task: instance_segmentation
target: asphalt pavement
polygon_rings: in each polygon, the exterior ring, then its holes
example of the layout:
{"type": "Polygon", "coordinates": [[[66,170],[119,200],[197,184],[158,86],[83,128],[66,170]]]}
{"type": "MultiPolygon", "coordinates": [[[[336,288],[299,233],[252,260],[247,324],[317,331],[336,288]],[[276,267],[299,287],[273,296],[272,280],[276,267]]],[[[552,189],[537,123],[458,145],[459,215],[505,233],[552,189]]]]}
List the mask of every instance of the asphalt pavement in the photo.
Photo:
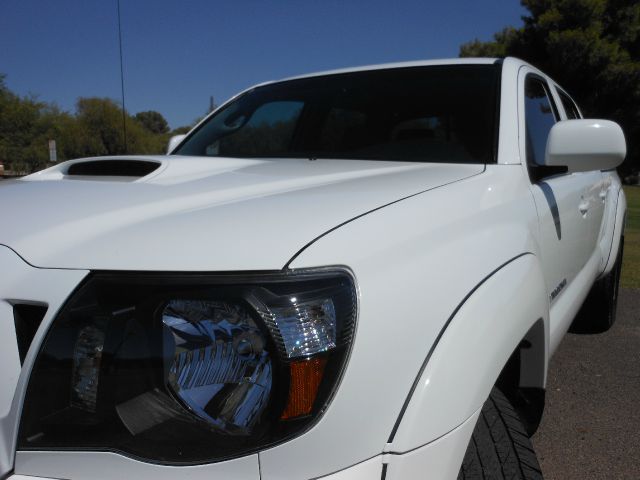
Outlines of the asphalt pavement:
{"type": "Polygon", "coordinates": [[[619,479],[640,480],[640,290],[620,289],[617,322],[609,332],[591,335],[567,334],[550,362],[545,413],[540,428],[532,439],[546,480],[580,480],[619,479]]]}

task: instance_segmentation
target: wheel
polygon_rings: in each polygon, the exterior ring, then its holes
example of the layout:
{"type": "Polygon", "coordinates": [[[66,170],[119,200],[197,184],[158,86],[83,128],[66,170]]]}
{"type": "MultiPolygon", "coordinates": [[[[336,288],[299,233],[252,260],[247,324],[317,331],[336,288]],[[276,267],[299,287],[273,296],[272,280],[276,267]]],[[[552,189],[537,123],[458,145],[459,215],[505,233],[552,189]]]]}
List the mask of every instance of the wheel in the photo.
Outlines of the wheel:
{"type": "Polygon", "coordinates": [[[461,469],[458,476],[458,480],[499,480],[507,479],[528,480],[542,480],[543,476],[533,447],[520,419],[508,400],[495,386],[489,398],[484,404],[465,455],[461,469]]]}
{"type": "Polygon", "coordinates": [[[600,333],[608,331],[616,321],[617,304],[624,245],[624,237],[621,237],[616,261],[612,269],[607,275],[596,281],[578,314],[574,320],[570,328],[570,333],[600,333]]]}

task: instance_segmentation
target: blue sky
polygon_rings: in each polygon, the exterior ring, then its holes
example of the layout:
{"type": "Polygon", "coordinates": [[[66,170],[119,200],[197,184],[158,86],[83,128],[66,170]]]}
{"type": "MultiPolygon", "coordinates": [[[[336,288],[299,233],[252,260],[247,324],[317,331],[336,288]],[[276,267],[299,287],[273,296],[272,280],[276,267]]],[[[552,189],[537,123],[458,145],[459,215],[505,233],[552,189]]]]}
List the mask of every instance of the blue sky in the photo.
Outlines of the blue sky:
{"type": "MultiPolygon", "coordinates": [[[[456,57],[461,43],[475,38],[489,39],[494,32],[508,25],[520,26],[525,11],[517,0],[377,1],[299,0],[263,1],[253,0],[218,1],[121,0],[125,80],[126,108],[131,113],[155,109],[165,116],[172,127],[188,124],[206,112],[211,94],[219,104],[239,91],[256,83],[309,72],[358,65],[430,58],[456,57]]],[[[76,98],[83,96],[96,96],[120,99],[120,84],[116,0],[0,0],[0,73],[6,74],[9,88],[22,95],[33,93],[43,100],[55,102],[63,109],[73,111],[76,98]]]]}

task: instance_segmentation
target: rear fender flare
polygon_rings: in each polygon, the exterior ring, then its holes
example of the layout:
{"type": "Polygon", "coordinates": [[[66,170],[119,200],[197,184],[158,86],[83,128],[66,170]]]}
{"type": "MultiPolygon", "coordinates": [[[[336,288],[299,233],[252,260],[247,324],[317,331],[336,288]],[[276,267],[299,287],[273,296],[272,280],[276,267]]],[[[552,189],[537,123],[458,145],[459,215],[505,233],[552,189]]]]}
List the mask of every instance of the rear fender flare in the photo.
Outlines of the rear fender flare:
{"type": "Polygon", "coordinates": [[[621,240],[624,230],[627,204],[626,203],[626,198],[623,189],[621,187],[618,194],[615,221],[612,240],[610,249],[608,253],[608,259],[605,252],[606,263],[601,277],[605,275],[611,271],[615,264],[620,246],[621,240]]]}

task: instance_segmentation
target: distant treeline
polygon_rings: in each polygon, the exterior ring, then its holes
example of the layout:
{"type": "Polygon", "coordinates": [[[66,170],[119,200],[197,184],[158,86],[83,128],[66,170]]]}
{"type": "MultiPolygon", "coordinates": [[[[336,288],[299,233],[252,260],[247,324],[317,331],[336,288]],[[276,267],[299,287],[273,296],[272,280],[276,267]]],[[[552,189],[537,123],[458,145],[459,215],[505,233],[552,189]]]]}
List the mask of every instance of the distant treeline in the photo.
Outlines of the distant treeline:
{"type": "Polygon", "coordinates": [[[125,148],[121,105],[108,98],[79,98],[74,113],[65,112],[55,105],[41,101],[33,96],[20,96],[10,91],[5,82],[5,75],[0,75],[0,163],[4,164],[5,169],[19,173],[29,173],[46,167],[49,163],[49,140],[56,140],[57,161],[89,156],[130,154],[157,154],[165,152],[170,136],[188,131],[191,127],[187,126],[170,131],[168,124],[160,113],[153,111],[141,112],[134,115],[126,115],[127,144],[125,148]]]}
{"type": "Polygon", "coordinates": [[[523,26],[519,28],[509,27],[495,33],[493,39],[488,41],[474,40],[461,46],[460,55],[464,57],[497,57],[514,56],[530,62],[552,77],[569,92],[578,103],[585,118],[606,118],[620,123],[625,133],[627,142],[627,159],[618,170],[623,173],[635,172],[636,178],[640,169],[640,0],[521,0],[522,6],[528,10],[528,15],[523,16],[523,26]]]}

